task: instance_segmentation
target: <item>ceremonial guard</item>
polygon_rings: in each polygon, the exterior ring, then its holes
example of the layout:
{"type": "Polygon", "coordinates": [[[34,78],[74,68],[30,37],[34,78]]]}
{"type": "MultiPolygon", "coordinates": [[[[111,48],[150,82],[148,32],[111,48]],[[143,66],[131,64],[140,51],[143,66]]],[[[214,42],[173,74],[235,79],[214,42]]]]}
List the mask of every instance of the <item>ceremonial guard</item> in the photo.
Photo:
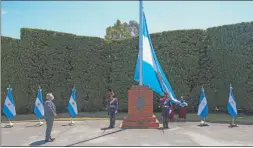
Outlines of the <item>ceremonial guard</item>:
{"type": "Polygon", "coordinates": [[[109,99],[107,101],[107,108],[108,114],[110,117],[110,123],[109,127],[112,128],[114,128],[115,124],[115,119],[116,121],[115,117],[118,112],[119,107],[119,103],[117,98],[114,98],[114,94],[113,90],[109,89],[109,99]]]}
{"type": "Polygon", "coordinates": [[[166,91],[164,94],[164,97],[162,98],[160,98],[160,102],[162,109],[161,115],[162,117],[163,124],[163,128],[168,128],[168,125],[169,115],[171,111],[170,102],[170,98],[169,100],[168,95],[166,91]]]}
{"type": "Polygon", "coordinates": [[[186,108],[183,104],[185,101],[182,95],[180,101],[179,114],[179,118],[184,119],[186,119],[186,108]]]}

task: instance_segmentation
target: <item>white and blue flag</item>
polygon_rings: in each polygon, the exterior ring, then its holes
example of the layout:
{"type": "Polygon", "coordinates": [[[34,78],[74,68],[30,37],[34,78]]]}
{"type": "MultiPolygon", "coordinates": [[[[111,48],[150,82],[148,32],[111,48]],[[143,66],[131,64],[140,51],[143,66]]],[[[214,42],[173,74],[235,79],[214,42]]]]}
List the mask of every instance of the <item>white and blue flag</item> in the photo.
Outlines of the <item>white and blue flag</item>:
{"type": "Polygon", "coordinates": [[[230,86],[230,91],[229,98],[227,106],[228,111],[231,116],[234,117],[237,115],[237,111],[235,98],[233,93],[233,89],[231,85],[230,86]]]}
{"type": "Polygon", "coordinates": [[[71,117],[76,117],[78,113],[76,99],[76,89],[74,88],[73,87],[72,92],[69,102],[68,107],[67,107],[71,117]]]}
{"type": "Polygon", "coordinates": [[[201,117],[202,118],[206,118],[208,114],[208,105],[206,97],[205,96],[204,89],[203,87],[200,95],[200,101],[198,109],[198,111],[197,115],[201,117]]]}
{"type": "Polygon", "coordinates": [[[44,115],[44,109],[42,95],[42,90],[40,87],[38,90],[37,97],[35,101],[34,113],[36,114],[37,118],[39,118],[39,119],[43,117],[44,115]]]}
{"type": "Polygon", "coordinates": [[[16,113],[14,100],[12,94],[12,88],[7,88],[7,94],[3,110],[3,112],[8,119],[12,119],[15,115],[16,117],[16,113]]]}
{"type": "Polygon", "coordinates": [[[151,89],[160,95],[163,95],[165,91],[166,92],[167,92],[169,97],[172,102],[173,103],[180,104],[187,107],[187,103],[184,102],[183,104],[178,100],[177,100],[174,92],[162,69],[160,64],[157,58],[154,50],[152,45],[148,30],[145,15],[143,11],[143,16],[142,30],[142,35],[143,45],[142,52],[140,48],[139,52],[135,70],[134,79],[135,81],[139,82],[140,80],[140,76],[139,72],[140,66],[140,59],[142,60],[142,79],[143,85],[149,86],[151,89]],[[140,53],[141,51],[143,56],[141,59],[140,57],[140,53]]]}

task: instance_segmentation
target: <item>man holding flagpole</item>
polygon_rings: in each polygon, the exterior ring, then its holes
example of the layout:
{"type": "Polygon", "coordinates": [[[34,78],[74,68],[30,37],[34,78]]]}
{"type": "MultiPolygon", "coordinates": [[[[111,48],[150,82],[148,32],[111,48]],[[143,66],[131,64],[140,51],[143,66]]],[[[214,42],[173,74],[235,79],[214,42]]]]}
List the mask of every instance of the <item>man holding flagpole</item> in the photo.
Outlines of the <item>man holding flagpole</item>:
{"type": "Polygon", "coordinates": [[[71,124],[72,126],[73,122],[72,118],[77,116],[78,112],[76,100],[76,91],[75,87],[73,87],[71,95],[69,102],[68,107],[67,106],[70,115],[71,117],[71,121],[70,126],[71,124]]]}
{"type": "Polygon", "coordinates": [[[3,110],[3,112],[8,119],[9,121],[9,126],[12,127],[13,127],[13,122],[12,124],[11,119],[16,116],[16,113],[14,100],[12,94],[12,88],[10,88],[10,84],[8,89],[7,87],[7,94],[3,110]]]}
{"type": "Polygon", "coordinates": [[[202,122],[201,120],[201,126],[205,126],[208,124],[205,124],[205,120],[208,114],[208,106],[206,97],[205,96],[204,89],[202,86],[202,90],[200,96],[200,100],[199,104],[198,111],[197,115],[201,117],[203,120],[202,122]]]}
{"type": "Polygon", "coordinates": [[[35,103],[34,112],[37,117],[39,120],[39,124],[40,126],[44,124],[43,123],[40,119],[44,116],[44,109],[42,95],[42,90],[39,86],[37,97],[35,103]]]}
{"type": "Polygon", "coordinates": [[[231,123],[230,127],[236,127],[238,126],[234,123],[234,119],[237,115],[237,110],[235,98],[233,93],[233,89],[230,83],[230,89],[229,98],[227,106],[228,111],[232,118],[232,125],[231,123]]]}

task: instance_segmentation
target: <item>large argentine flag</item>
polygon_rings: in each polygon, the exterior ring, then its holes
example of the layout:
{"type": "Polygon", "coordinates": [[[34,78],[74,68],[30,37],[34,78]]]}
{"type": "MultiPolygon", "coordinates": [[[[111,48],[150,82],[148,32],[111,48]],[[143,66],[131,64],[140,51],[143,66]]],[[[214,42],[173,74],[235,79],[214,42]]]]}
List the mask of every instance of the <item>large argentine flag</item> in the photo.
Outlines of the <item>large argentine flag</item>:
{"type": "Polygon", "coordinates": [[[76,101],[76,89],[74,88],[73,87],[72,92],[69,102],[68,107],[67,107],[71,117],[76,117],[78,113],[76,101]]]}
{"type": "Polygon", "coordinates": [[[197,115],[198,115],[202,118],[206,118],[208,114],[208,107],[207,100],[205,96],[204,90],[203,87],[201,93],[200,97],[200,101],[198,109],[198,111],[197,115]]]}
{"type": "Polygon", "coordinates": [[[237,111],[235,97],[234,98],[233,89],[231,85],[230,87],[230,91],[228,103],[227,107],[229,114],[233,117],[235,117],[237,115],[237,111]]]}
{"type": "Polygon", "coordinates": [[[7,88],[7,94],[3,110],[3,112],[9,120],[10,119],[11,119],[15,116],[16,116],[15,104],[13,99],[12,92],[12,88],[7,88]]]}
{"type": "MultiPolygon", "coordinates": [[[[142,35],[143,45],[143,51],[140,50],[138,56],[135,72],[134,76],[134,80],[138,82],[140,78],[139,74],[140,60],[140,52],[143,52],[142,65],[142,80],[144,85],[148,86],[154,91],[160,95],[163,95],[164,91],[168,93],[170,98],[173,103],[180,104],[180,101],[177,100],[174,92],[162,69],[160,64],[157,58],[154,50],[152,45],[148,30],[145,15],[143,11],[142,35]]],[[[186,103],[183,105],[187,105],[186,103]]]]}
{"type": "Polygon", "coordinates": [[[42,90],[40,87],[38,90],[37,97],[35,103],[34,112],[36,115],[38,119],[39,117],[39,119],[43,117],[44,115],[44,109],[42,95],[42,90]]]}

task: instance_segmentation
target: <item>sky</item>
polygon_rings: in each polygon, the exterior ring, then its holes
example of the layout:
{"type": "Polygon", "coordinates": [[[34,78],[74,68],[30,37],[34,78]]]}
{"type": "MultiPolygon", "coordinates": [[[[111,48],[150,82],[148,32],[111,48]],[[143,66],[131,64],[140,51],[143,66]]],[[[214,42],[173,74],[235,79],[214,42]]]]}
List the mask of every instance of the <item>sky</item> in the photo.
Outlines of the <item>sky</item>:
{"type": "MultiPolygon", "coordinates": [[[[124,22],[128,22],[131,20],[135,20],[139,22],[139,1],[2,1],[1,8],[1,35],[20,39],[20,28],[32,28],[50,30],[85,36],[89,36],[104,37],[106,28],[112,25],[119,19],[124,22]]],[[[190,29],[205,29],[211,27],[237,23],[253,21],[253,1],[144,1],[143,4],[149,31],[151,33],[173,30],[190,29]]]]}

